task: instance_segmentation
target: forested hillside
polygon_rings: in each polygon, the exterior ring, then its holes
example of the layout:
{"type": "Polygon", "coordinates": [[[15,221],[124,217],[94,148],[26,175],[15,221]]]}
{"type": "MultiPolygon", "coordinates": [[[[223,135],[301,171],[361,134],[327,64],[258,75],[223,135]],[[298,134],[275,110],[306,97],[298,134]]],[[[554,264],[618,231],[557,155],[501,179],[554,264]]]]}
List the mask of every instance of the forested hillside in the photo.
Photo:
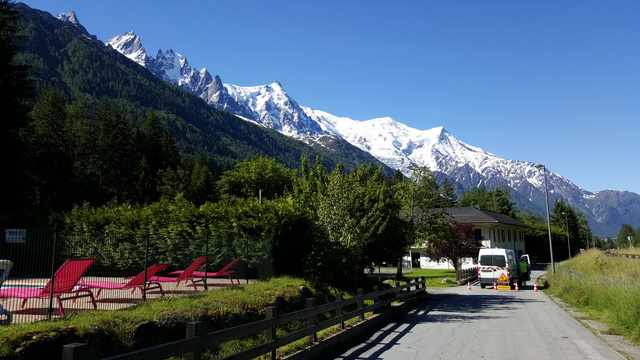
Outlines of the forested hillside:
{"type": "Polygon", "coordinates": [[[5,55],[15,55],[11,64],[25,65],[18,70],[28,71],[31,93],[23,96],[27,106],[23,108],[19,123],[12,125],[13,139],[20,138],[19,145],[11,145],[13,149],[21,148],[20,160],[12,165],[20,174],[26,169],[30,178],[19,181],[25,194],[10,207],[27,203],[41,213],[64,210],[84,201],[98,205],[110,200],[136,202],[154,201],[163,193],[192,192],[192,200],[199,202],[206,200],[197,192],[210,193],[210,189],[197,189],[210,185],[216,175],[245,159],[269,156],[291,168],[298,168],[303,157],[323,159],[328,169],[340,163],[350,170],[365,162],[378,161],[352,146],[336,151],[317,145],[315,148],[211,107],[195,95],[163,81],[93,37],[82,27],[56,19],[48,13],[17,4],[19,15],[11,25],[16,27],[8,33],[6,45],[13,47],[5,55]]]}

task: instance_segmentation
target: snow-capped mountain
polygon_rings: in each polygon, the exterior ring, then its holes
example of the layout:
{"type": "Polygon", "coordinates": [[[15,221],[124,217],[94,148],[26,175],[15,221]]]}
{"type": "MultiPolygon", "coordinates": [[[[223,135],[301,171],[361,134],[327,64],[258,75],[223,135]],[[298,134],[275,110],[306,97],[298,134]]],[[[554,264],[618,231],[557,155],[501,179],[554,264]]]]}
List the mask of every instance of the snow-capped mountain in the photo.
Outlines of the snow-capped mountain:
{"type": "MultiPolygon", "coordinates": [[[[139,37],[134,34],[132,30],[123,35],[116,36],[106,43],[127,57],[140,65],[148,68],[152,60],[147,54],[145,49],[139,37]]],[[[57,16],[60,18],[62,14],[57,16]]]]}
{"type": "MultiPolygon", "coordinates": [[[[328,143],[327,138],[336,136],[369,153],[393,169],[398,169],[408,176],[414,167],[427,167],[440,178],[446,176],[459,186],[459,190],[480,186],[491,188],[507,186],[512,190],[512,198],[521,207],[544,213],[544,173],[532,163],[515,160],[507,160],[460,141],[442,127],[425,130],[417,130],[400,123],[389,117],[360,121],[301,106],[287,94],[279,82],[261,86],[243,87],[223,83],[218,76],[211,76],[207,69],[197,70],[190,67],[185,57],[171,49],[164,52],[160,50],[154,59],[148,56],[138,36],[131,32],[110,40],[105,43],[147,69],[160,78],[191,91],[216,108],[228,111],[248,120],[310,143],[328,143]]],[[[623,223],[640,226],[640,194],[610,190],[593,193],[583,190],[561,175],[546,172],[550,201],[561,199],[584,212],[594,232],[600,235],[614,235],[623,223]]]]}
{"type": "Polygon", "coordinates": [[[198,71],[189,65],[187,59],[172,49],[163,52],[159,50],[155,58],[149,57],[139,37],[132,30],[123,35],[117,36],[105,43],[147,69],[164,80],[179,86],[201,97],[209,104],[219,109],[231,112],[246,119],[276,130],[290,136],[305,135],[316,135],[324,133],[317,123],[308,117],[304,110],[286,93],[279,82],[262,86],[246,87],[224,84],[218,76],[212,77],[205,67],[198,71]]]}

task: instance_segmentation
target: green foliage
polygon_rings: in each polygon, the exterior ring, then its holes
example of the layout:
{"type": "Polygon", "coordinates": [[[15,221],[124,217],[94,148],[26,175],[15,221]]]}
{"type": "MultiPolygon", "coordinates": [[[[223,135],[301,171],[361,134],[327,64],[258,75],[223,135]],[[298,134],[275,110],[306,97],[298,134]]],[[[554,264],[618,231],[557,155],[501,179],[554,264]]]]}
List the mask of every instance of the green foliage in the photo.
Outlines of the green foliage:
{"type": "Polygon", "coordinates": [[[636,232],[631,225],[627,224],[623,224],[618,234],[617,233],[616,241],[618,248],[626,248],[631,247],[637,244],[636,232]]]}
{"type": "Polygon", "coordinates": [[[316,223],[321,239],[314,242],[311,255],[312,262],[316,264],[313,275],[330,278],[334,283],[338,278],[348,282],[361,274],[365,266],[400,257],[408,245],[405,229],[406,223],[400,217],[400,204],[395,200],[394,189],[384,177],[380,168],[376,168],[371,164],[366,164],[346,175],[339,166],[333,170],[326,179],[326,184],[318,195],[317,218],[316,223]]]}
{"type": "Polygon", "coordinates": [[[461,207],[471,207],[478,206],[483,209],[492,211],[506,215],[516,219],[519,218],[519,214],[515,206],[515,203],[511,202],[511,195],[508,187],[496,188],[490,191],[483,186],[479,187],[473,188],[463,193],[458,204],[461,207]]]}
{"type": "MultiPolygon", "coordinates": [[[[559,246],[559,258],[572,256],[578,252],[580,248],[587,248],[584,235],[584,223],[585,225],[584,214],[579,210],[575,209],[561,200],[556,200],[552,210],[551,219],[553,239],[561,239],[565,246],[559,246]],[[568,252],[570,248],[571,253],[568,252]]],[[[556,253],[556,247],[554,244],[554,256],[556,253]]]]}
{"type": "Polygon", "coordinates": [[[30,114],[31,121],[25,133],[26,142],[28,146],[26,153],[28,157],[28,171],[34,183],[35,202],[40,211],[58,211],[66,209],[71,198],[72,189],[69,183],[73,176],[74,161],[73,156],[75,146],[72,125],[67,115],[66,108],[66,101],[63,94],[53,88],[47,88],[42,92],[36,105],[30,114]]]}
{"type": "Polygon", "coordinates": [[[18,24],[19,14],[15,5],[6,0],[1,0],[0,5],[0,108],[2,112],[2,118],[0,122],[0,143],[2,147],[0,154],[0,167],[4,175],[0,177],[0,215],[14,217],[16,212],[24,209],[28,193],[25,188],[27,177],[23,167],[24,145],[19,134],[26,124],[28,107],[27,103],[31,96],[30,83],[27,79],[28,67],[17,63],[20,37],[18,24]]]}
{"type": "Polygon", "coordinates": [[[292,190],[295,177],[296,177],[295,171],[288,169],[284,165],[277,163],[275,159],[262,156],[252,160],[245,160],[235,165],[233,170],[225,172],[220,178],[217,183],[220,193],[224,196],[230,196],[246,198],[257,198],[260,196],[266,199],[274,199],[292,190]]]}
{"type": "Polygon", "coordinates": [[[53,88],[48,88],[43,91],[30,115],[30,122],[24,133],[25,142],[28,146],[25,152],[27,160],[25,167],[32,181],[34,205],[43,215],[53,211],[67,211],[75,204],[86,202],[98,206],[114,200],[120,203],[146,203],[157,200],[160,195],[159,188],[162,172],[173,169],[178,165],[179,157],[172,137],[156,118],[154,112],[150,109],[148,119],[135,128],[130,125],[121,111],[110,100],[103,100],[97,103],[83,97],[67,106],[63,93],[53,88]]]}

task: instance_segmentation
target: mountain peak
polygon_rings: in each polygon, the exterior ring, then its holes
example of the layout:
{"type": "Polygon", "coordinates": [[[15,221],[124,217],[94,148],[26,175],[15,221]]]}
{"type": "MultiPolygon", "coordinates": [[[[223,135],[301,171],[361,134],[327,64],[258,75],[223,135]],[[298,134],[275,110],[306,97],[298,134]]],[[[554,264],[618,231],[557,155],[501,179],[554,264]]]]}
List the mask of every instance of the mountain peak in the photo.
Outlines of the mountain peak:
{"type": "Polygon", "coordinates": [[[451,138],[452,136],[443,126],[439,126],[434,128],[431,130],[438,134],[438,139],[443,140],[451,138]]]}
{"type": "Polygon", "coordinates": [[[265,88],[268,90],[266,91],[270,91],[286,94],[286,92],[279,81],[274,81],[274,82],[265,86],[265,88]]]}
{"type": "Polygon", "coordinates": [[[71,25],[82,33],[82,35],[89,38],[96,39],[95,36],[90,35],[84,26],[80,24],[75,11],[72,10],[67,13],[61,13],[56,16],[57,19],[63,22],[71,25]]]}
{"type": "Polygon", "coordinates": [[[72,10],[67,13],[61,13],[57,15],[57,19],[64,21],[69,22],[75,25],[80,25],[80,23],[77,18],[76,12],[72,10]]]}
{"type": "Polygon", "coordinates": [[[146,66],[149,60],[145,49],[139,36],[135,35],[134,31],[129,31],[123,35],[119,35],[105,42],[106,45],[111,47],[135,62],[142,66],[146,66]]]}

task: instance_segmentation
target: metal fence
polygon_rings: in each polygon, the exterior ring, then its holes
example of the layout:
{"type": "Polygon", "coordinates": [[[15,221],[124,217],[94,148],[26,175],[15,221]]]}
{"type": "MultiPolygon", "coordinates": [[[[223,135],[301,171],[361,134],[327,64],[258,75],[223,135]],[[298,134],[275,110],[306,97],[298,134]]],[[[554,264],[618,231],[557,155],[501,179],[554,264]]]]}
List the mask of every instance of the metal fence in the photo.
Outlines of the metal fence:
{"type": "MultiPolygon", "coordinates": [[[[30,298],[24,303],[22,298],[10,296],[35,291],[30,289],[39,289],[54,280],[54,274],[68,258],[97,258],[97,262],[84,274],[81,281],[107,281],[126,284],[128,278],[140,273],[153,264],[171,264],[156,275],[166,276],[173,271],[185,269],[199,257],[209,255],[209,261],[205,262],[198,270],[206,273],[217,272],[226,264],[239,257],[244,259],[233,266],[233,275],[239,281],[248,282],[252,279],[269,278],[272,274],[271,239],[248,236],[232,238],[212,236],[206,233],[192,234],[88,233],[70,233],[47,229],[0,229],[0,259],[9,259],[13,265],[0,291],[0,306],[12,312],[14,322],[26,322],[54,318],[61,315],[52,292],[46,296],[30,298]]],[[[147,285],[137,289],[126,289],[105,291],[96,299],[97,309],[111,310],[130,306],[142,301],[159,297],[161,293],[157,290],[147,290],[147,285]]],[[[166,296],[192,294],[195,290],[191,284],[161,283],[166,296]]],[[[232,285],[233,280],[226,277],[205,279],[196,289],[201,291],[232,285]]],[[[67,301],[64,305],[71,311],[83,312],[94,308],[89,298],[76,301],[67,301]]]]}

